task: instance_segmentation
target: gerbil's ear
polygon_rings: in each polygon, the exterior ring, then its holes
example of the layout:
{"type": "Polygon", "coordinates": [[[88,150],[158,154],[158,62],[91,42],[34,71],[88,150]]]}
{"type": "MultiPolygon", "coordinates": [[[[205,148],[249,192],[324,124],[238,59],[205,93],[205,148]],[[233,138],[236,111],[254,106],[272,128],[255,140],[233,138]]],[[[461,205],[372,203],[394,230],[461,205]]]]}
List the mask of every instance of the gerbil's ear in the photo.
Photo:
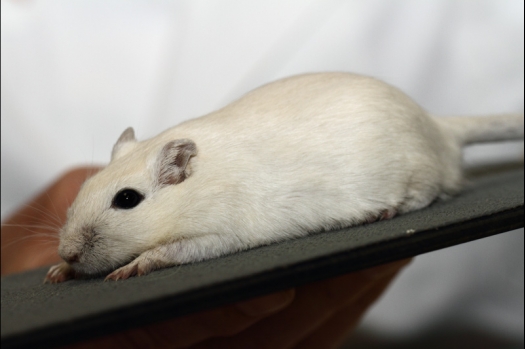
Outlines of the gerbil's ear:
{"type": "Polygon", "coordinates": [[[134,131],[132,127],[128,127],[121,135],[114,146],[112,152],[111,156],[111,160],[113,160],[116,156],[118,152],[122,147],[125,143],[132,142],[136,142],[134,131]]]}
{"type": "Polygon", "coordinates": [[[197,148],[194,142],[188,139],[180,139],[169,142],[165,145],[160,153],[157,164],[158,176],[158,182],[161,186],[181,183],[191,174],[190,168],[188,165],[191,157],[197,155],[197,148]]]}

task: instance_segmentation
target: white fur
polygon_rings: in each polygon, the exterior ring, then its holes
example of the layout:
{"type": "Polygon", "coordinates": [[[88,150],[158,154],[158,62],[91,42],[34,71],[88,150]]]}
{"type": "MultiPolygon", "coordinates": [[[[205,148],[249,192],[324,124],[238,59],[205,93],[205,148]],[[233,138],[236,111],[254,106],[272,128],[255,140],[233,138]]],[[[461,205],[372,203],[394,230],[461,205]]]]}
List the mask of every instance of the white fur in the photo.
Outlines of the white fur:
{"type": "MultiPolygon", "coordinates": [[[[325,230],[359,224],[381,216],[384,211],[403,213],[425,207],[438,197],[455,193],[461,188],[461,145],[471,140],[480,141],[485,131],[476,133],[476,122],[438,120],[428,116],[426,112],[399,90],[375,79],[346,73],[327,73],[302,75],[278,81],[254,90],[239,100],[216,112],[178,125],[149,140],[136,142],[128,130],[123,143],[116,145],[111,163],[104,170],[87,181],[72,206],[68,221],[61,234],[60,254],[81,253],[80,262],[72,265],[77,272],[88,274],[107,272],[132,261],[108,276],[114,279],[143,274],[160,267],[206,259],[232,252],[325,230]],[[198,154],[190,159],[187,178],[179,184],[163,186],[157,184],[159,156],[164,145],[177,139],[190,139],[196,144],[198,154]],[[114,196],[121,188],[134,188],[145,195],[145,200],[132,210],[119,210],[110,207],[114,196]],[[88,247],[78,231],[85,225],[94,226],[99,240],[88,247]]],[[[488,134],[490,139],[523,137],[523,129],[510,135],[500,130],[488,134]]],[[[523,122],[523,116],[512,116],[503,120],[511,129],[523,122]]]]}

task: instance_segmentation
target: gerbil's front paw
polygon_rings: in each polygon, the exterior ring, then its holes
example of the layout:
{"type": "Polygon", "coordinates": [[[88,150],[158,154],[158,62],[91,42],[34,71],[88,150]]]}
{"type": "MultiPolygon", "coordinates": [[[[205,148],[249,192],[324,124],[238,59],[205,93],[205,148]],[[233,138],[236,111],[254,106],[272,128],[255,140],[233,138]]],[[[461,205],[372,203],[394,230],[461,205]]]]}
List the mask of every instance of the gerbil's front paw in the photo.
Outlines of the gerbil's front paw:
{"type": "Polygon", "coordinates": [[[112,280],[116,281],[120,279],[126,279],[133,276],[141,276],[147,274],[154,269],[151,264],[143,260],[139,257],[130,263],[114,271],[107,276],[104,281],[112,280]]]}
{"type": "Polygon", "coordinates": [[[155,270],[179,264],[175,257],[180,249],[179,242],[159,246],[149,250],[145,251],[130,263],[110,273],[105,279],[105,281],[112,280],[126,279],[133,276],[141,276],[149,273],[155,270]]]}
{"type": "Polygon", "coordinates": [[[391,209],[386,209],[382,211],[378,214],[370,217],[366,220],[366,223],[371,223],[382,220],[392,219],[397,214],[397,210],[393,208],[389,208],[391,209]]]}
{"type": "Polygon", "coordinates": [[[57,283],[72,279],[75,277],[74,271],[68,263],[62,261],[62,263],[52,266],[48,272],[44,280],[44,283],[57,283]]]}

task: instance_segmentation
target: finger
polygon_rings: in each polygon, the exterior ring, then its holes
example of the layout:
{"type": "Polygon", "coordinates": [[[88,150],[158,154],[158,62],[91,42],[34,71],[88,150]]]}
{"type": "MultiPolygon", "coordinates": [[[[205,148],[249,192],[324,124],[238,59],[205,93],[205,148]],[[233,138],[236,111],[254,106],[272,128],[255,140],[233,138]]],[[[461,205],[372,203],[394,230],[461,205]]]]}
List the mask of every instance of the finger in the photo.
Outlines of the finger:
{"type": "Polygon", "coordinates": [[[335,313],[349,304],[378,281],[386,276],[394,274],[408,262],[406,260],[385,265],[300,287],[296,291],[295,301],[287,308],[273,316],[263,320],[234,337],[211,339],[197,348],[270,348],[274,349],[291,347],[326,321],[335,313]]]}
{"type": "Polygon", "coordinates": [[[236,304],[163,322],[126,331],[113,335],[69,347],[72,348],[96,348],[100,349],[125,347],[130,348],[160,348],[164,347],[175,348],[184,348],[203,341],[214,336],[230,336],[244,330],[258,321],[277,312],[286,307],[291,303],[296,292],[292,289],[257,298],[236,304]]]}
{"type": "Polygon", "coordinates": [[[61,177],[24,207],[17,211],[2,224],[1,240],[2,246],[2,265],[1,269],[2,275],[21,271],[56,262],[60,260],[57,253],[58,239],[58,230],[65,223],[67,208],[76,196],[82,184],[88,176],[99,170],[99,167],[85,167],[69,171],[61,177]]]}
{"type": "Polygon", "coordinates": [[[386,277],[384,280],[380,280],[362,295],[344,308],[336,313],[310,334],[299,342],[294,348],[299,349],[338,348],[352,331],[356,327],[371,305],[376,302],[385,291],[397,275],[397,273],[386,277]]]}

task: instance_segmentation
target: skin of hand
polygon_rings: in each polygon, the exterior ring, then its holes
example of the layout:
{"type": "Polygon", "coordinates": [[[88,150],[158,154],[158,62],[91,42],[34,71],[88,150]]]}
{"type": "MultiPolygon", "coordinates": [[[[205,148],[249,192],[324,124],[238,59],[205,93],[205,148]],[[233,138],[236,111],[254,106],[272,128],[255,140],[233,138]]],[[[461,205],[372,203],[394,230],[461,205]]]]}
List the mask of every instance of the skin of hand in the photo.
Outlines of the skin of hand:
{"type": "MultiPolygon", "coordinates": [[[[357,325],[367,310],[383,293],[395,277],[411,261],[407,259],[333,278],[210,310],[129,330],[69,346],[69,348],[112,348],[116,347],[137,348],[273,348],[337,348],[357,325]]],[[[76,196],[84,180],[98,171],[100,167],[83,167],[68,171],[38,196],[16,212],[2,224],[1,242],[2,246],[1,273],[5,275],[60,262],[57,250],[59,229],[65,222],[67,209],[76,196]]]]}

